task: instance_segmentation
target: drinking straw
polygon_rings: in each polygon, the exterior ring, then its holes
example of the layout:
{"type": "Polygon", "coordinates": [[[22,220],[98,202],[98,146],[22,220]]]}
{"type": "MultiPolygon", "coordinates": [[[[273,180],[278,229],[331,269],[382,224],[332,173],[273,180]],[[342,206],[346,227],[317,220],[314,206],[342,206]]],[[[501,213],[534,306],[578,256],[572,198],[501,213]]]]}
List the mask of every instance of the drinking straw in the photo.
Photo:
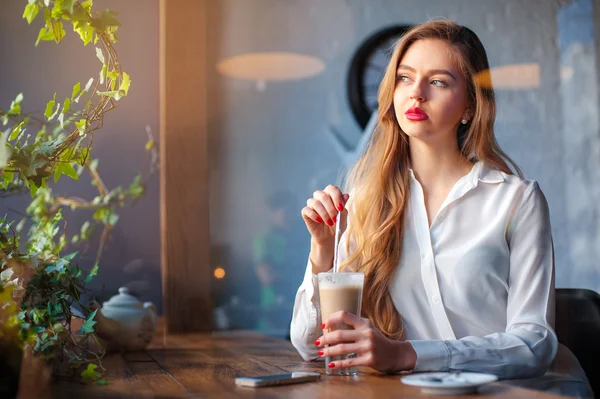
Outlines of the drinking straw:
{"type": "Polygon", "coordinates": [[[338,254],[338,248],[340,235],[341,225],[341,219],[342,213],[338,212],[336,220],[335,230],[334,247],[333,271],[335,273],[339,272],[338,271],[338,260],[337,262],[338,254]]]}

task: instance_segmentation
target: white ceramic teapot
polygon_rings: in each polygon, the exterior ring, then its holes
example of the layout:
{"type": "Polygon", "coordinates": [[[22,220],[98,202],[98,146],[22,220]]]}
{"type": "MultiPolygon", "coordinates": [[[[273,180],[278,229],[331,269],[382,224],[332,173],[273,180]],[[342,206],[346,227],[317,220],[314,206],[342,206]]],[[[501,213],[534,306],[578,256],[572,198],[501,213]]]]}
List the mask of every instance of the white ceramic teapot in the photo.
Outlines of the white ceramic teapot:
{"type": "Polygon", "coordinates": [[[119,290],[119,294],[114,296],[103,304],[96,317],[99,336],[106,341],[110,350],[135,351],[143,350],[152,340],[156,327],[156,308],[154,304],[150,302],[142,303],[130,293],[129,289],[122,286],[119,290]]]}

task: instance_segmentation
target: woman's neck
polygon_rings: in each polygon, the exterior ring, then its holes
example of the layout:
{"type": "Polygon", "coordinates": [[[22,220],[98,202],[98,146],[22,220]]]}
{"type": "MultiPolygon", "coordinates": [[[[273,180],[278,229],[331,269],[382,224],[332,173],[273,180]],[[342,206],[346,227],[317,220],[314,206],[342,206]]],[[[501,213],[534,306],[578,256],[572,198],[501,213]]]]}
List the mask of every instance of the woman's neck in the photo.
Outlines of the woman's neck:
{"type": "Polygon", "coordinates": [[[416,178],[423,187],[425,189],[437,186],[452,185],[462,177],[470,172],[472,165],[460,152],[456,143],[444,145],[433,146],[420,140],[410,139],[410,147],[411,165],[416,178]]]}

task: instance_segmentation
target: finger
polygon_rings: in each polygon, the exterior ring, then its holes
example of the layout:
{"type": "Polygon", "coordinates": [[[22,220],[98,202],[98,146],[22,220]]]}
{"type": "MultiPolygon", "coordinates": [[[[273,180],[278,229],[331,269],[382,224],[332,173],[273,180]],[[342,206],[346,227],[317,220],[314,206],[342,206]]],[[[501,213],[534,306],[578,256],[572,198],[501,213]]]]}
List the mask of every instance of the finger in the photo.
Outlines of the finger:
{"type": "Polygon", "coordinates": [[[346,201],[344,198],[344,196],[341,191],[338,187],[332,185],[328,185],[325,189],[324,191],[329,195],[337,211],[341,212],[345,209],[345,205],[346,201]]]}
{"type": "Polygon", "coordinates": [[[338,213],[338,211],[330,194],[324,191],[318,190],[314,192],[313,197],[317,200],[321,202],[324,207],[327,211],[331,220],[335,223],[338,213]]]}
{"type": "Polygon", "coordinates": [[[323,348],[318,352],[320,356],[324,357],[329,356],[338,356],[347,355],[353,353],[359,353],[360,348],[360,344],[352,343],[346,343],[342,344],[339,344],[323,348]]]}
{"type": "Polygon", "coordinates": [[[353,343],[360,340],[361,336],[361,331],[355,330],[338,330],[329,332],[317,339],[318,344],[317,346],[321,347],[325,345],[334,345],[342,343],[353,343]]]}
{"type": "Polygon", "coordinates": [[[333,226],[334,223],[331,216],[326,208],[319,199],[311,198],[307,200],[307,206],[317,212],[320,217],[324,220],[327,225],[332,226],[333,226]]]}
{"type": "Polygon", "coordinates": [[[338,360],[329,363],[327,367],[333,369],[341,368],[358,367],[364,366],[371,367],[374,365],[373,358],[371,354],[365,354],[367,355],[359,356],[354,358],[350,358],[342,360],[338,360]]]}
{"type": "Polygon", "coordinates": [[[302,209],[301,213],[302,217],[306,220],[310,220],[316,223],[324,223],[324,221],[320,215],[313,209],[307,206],[302,209]]]}
{"type": "Polygon", "coordinates": [[[339,311],[332,314],[324,324],[327,327],[333,326],[344,323],[356,329],[363,326],[368,325],[369,321],[368,319],[362,318],[356,315],[346,311],[339,311]]]}

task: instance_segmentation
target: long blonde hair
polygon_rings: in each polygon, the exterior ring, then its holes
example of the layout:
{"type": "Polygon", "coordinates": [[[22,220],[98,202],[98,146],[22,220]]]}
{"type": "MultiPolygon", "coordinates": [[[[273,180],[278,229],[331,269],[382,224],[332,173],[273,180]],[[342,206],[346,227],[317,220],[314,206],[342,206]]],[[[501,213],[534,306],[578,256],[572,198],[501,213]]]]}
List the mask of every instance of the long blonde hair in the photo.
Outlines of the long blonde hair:
{"type": "Polygon", "coordinates": [[[457,133],[458,147],[465,158],[484,161],[489,165],[506,173],[513,174],[507,163],[521,176],[519,168],[499,147],[494,134],[494,124],[496,109],[494,94],[489,77],[489,65],[484,47],[474,32],[451,21],[444,20],[429,22],[415,27],[406,33],[396,45],[380,86],[378,95],[379,111],[378,123],[372,138],[360,159],[348,175],[346,190],[352,192],[346,247],[348,251],[352,240],[357,248],[340,267],[344,268],[353,263],[358,264],[358,270],[365,274],[365,291],[363,297],[363,313],[381,331],[390,338],[399,339],[403,336],[403,325],[399,314],[393,304],[389,290],[391,278],[400,261],[406,205],[409,197],[409,139],[401,129],[395,115],[393,100],[398,64],[410,46],[417,40],[428,39],[442,40],[448,44],[457,63],[465,77],[468,102],[474,117],[468,124],[459,126],[457,133]]]}

